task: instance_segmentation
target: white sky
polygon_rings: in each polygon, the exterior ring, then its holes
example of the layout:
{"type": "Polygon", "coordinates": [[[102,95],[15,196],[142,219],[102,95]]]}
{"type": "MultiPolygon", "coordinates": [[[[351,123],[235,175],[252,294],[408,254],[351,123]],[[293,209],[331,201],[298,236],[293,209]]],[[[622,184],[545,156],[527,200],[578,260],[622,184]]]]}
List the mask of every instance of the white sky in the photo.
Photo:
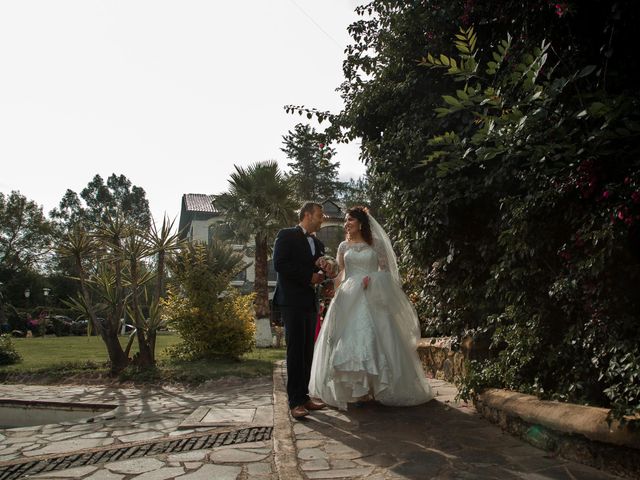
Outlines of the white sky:
{"type": "MultiPolygon", "coordinates": [[[[341,84],[344,47],[350,42],[346,27],[357,18],[353,11],[358,0],[173,0],[40,0],[1,0],[0,11],[0,191],[6,194],[15,189],[44,207],[45,214],[58,205],[67,187],[79,193],[97,173],[105,179],[113,173],[123,174],[146,191],[153,216],[159,220],[165,212],[172,218],[179,216],[181,196],[185,193],[219,193],[227,190],[227,181],[235,163],[244,166],[256,161],[276,159],[283,168],[288,161],[280,150],[283,135],[306,118],[284,113],[284,104],[305,105],[335,112],[343,106],[335,89],[341,84]]],[[[338,146],[341,179],[363,175],[365,168],[358,160],[358,145],[338,146]]]]}

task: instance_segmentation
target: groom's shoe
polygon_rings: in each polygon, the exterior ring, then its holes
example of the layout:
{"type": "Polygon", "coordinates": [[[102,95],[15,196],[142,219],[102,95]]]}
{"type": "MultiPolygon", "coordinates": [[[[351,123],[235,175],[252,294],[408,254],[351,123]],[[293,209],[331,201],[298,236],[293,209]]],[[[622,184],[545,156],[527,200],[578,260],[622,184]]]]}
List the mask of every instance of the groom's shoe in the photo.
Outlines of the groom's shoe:
{"type": "Polygon", "coordinates": [[[308,400],[303,406],[306,410],[310,411],[315,410],[320,410],[325,408],[326,404],[322,402],[315,402],[312,400],[308,400]]]}
{"type": "Polygon", "coordinates": [[[291,409],[291,414],[294,419],[299,419],[304,417],[308,415],[309,411],[303,405],[299,405],[291,409]]]}

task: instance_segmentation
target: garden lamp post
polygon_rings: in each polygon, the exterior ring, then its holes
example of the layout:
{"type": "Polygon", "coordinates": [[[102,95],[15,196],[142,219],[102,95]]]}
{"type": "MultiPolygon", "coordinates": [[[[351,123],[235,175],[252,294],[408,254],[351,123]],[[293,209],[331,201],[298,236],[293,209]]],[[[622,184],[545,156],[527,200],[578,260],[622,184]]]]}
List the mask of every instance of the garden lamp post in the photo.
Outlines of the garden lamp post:
{"type": "Polygon", "coordinates": [[[43,288],[43,293],[45,301],[45,310],[47,310],[47,314],[49,313],[48,310],[48,298],[51,291],[51,290],[52,289],[44,287],[46,288],[43,288]]]}
{"type": "Polygon", "coordinates": [[[30,288],[26,288],[24,292],[24,294],[26,301],[26,305],[28,309],[29,306],[29,298],[31,294],[30,288]]]}

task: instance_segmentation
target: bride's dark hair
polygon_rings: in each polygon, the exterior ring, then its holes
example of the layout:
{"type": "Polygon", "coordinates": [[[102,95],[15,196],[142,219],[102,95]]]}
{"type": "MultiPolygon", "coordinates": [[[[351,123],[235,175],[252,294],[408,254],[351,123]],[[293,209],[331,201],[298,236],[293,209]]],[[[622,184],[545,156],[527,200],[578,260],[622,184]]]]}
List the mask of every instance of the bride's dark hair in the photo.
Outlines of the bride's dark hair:
{"type": "Polygon", "coordinates": [[[360,233],[367,244],[371,245],[373,242],[372,232],[366,208],[361,206],[356,206],[351,208],[347,211],[347,215],[357,219],[360,223],[361,227],[360,233]]]}

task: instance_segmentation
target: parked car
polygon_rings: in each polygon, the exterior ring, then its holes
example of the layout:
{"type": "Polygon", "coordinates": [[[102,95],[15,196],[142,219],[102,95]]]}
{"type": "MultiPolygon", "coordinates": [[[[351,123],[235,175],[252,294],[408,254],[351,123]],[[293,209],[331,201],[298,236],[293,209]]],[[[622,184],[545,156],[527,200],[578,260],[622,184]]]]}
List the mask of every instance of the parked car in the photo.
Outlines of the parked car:
{"type": "Polygon", "coordinates": [[[46,329],[46,334],[54,334],[57,336],[67,336],[72,333],[72,329],[73,321],[70,317],[63,315],[54,315],[47,318],[46,329]]]}

